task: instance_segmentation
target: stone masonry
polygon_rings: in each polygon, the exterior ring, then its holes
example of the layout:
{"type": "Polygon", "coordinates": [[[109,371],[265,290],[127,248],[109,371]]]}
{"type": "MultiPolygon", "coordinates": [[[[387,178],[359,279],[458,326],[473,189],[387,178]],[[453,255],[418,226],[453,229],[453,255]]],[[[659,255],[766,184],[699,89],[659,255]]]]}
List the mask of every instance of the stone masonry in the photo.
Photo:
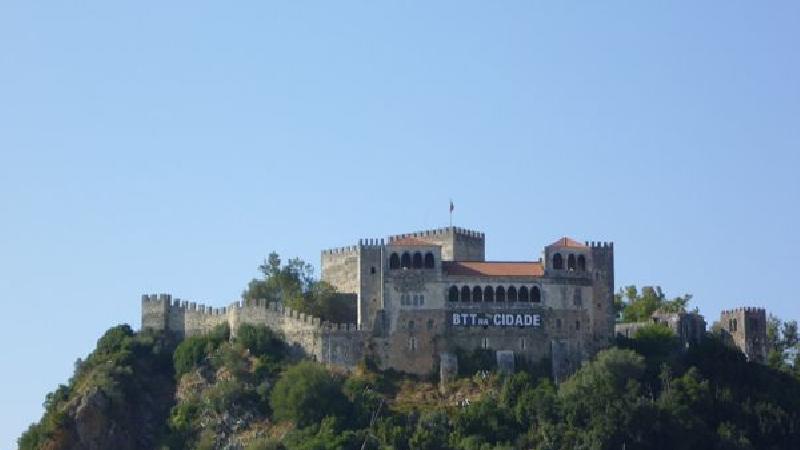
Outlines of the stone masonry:
{"type": "Polygon", "coordinates": [[[213,308],[173,299],[168,295],[145,295],[142,300],[142,328],[169,331],[180,337],[204,333],[221,323],[228,323],[234,334],[240,323],[262,323],[279,333],[296,349],[324,363],[352,369],[361,357],[370,356],[382,367],[424,375],[440,369],[441,354],[449,369],[458,365],[453,359],[459,350],[483,349],[498,352],[505,369],[515,357],[536,363],[546,359],[552,364],[554,377],[558,380],[575,370],[598,350],[609,346],[614,335],[614,268],[612,243],[579,242],[565,237],[545,247],[540,258],[514,262],[485,260],[485,237],[482,233],[457,226],[390,236],[385,239],[360,239],[356,245],[323,251],[321,257],[322,279],[332,284],[341,293],[350,294],[356,304],[357,316],[354,324],[330,324],[285,308],[280,303],[254,302],[247,304],[236,302],[225,308],[213,308]]]}

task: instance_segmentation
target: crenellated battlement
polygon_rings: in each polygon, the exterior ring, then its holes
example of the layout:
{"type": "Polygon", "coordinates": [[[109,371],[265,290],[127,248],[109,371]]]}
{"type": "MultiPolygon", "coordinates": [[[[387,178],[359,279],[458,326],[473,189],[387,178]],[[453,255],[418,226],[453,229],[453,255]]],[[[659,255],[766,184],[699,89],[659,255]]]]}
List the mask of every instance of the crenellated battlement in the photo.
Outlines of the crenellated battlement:
{"type": "Polygon", "coordinates": [[[198,328],[205,328],[203,317],[225,318],[230,314],[240,316],[252,316],[257,310],[261,310],[270,315],[290,319],[297,325],[304,325],[315,328],[319,331],[362,331],[357,323],[335,323],[324,321],[320,318],[294,310],[285,306],[280,302],[257,299],[246,302],[236,301],[230,303],[228,307],[213,307],[177,298],[173,299],[170,294],[150,295],[144,294],[142,298],[143,306],[143,326],[145,321],[144,314],[155,307],[159,308],[163,307],[167,318],[166,329],[181,330],[185,335],[202,334],[205,329],[195,329],[191,326],[187,326],[186,314],[194,315],[194,322],[201,324],[198,328]],[[182,327],[175,323],[169,324],[169,318],[183,318],[184,322],[182,327]]]}
{"type": "Polygon", "coordinates": [[[412,238],[439,237],[453,235],[457,235],[461,237],[465,237],[477,239],[485,239],[485,234],[481,232],[458,227],[445,227],[441,228],[424,230],[410,233],[398,234],[389,236],[389,243],[399,239],[412,238]]]}
{"type": "Polygon", "coordinates": [[[585,246],[592,248],[613,248],[614,244],[613,242],[607,241],[609,242],[603,241],[604,242],[596,241],[586,241],[584,242],[585,246]]]}
{"type": "Polygon", "coordinates": [[[345,254],[356,254],[358,250],[358,246],[345,246],[341,247],[337,247],[329,249],[323,250],[322,253],[323,255],[328,254],[326,255],[345,254]]]}
{"type": "Polygon", "coordinates": [[[751,313],[766,314],[766,310],[764,307],[748,306],[739,307],[727,310],[722,310],[720,314],[725,315],[734,314],[742,312],[747,313],[751,313]]]}

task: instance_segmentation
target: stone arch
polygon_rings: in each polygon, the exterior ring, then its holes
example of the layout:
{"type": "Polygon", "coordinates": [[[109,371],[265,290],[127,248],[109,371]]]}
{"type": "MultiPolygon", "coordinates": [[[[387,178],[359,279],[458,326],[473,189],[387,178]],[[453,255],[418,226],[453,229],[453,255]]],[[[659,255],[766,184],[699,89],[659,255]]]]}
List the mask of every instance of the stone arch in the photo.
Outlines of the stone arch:
{"type": "Polygon", "coordinates": [[[541,292],[539,287],[534,285],[531,289],[531,301],[535,303],[540,303],[541,301],[541,292]]]}
{"type": "Polygon", "coordinates": [[[482,296],[483,291],[481,287],[479,286],[474,286],[472,290],[472,301],[477,302],[481,302],[483,299],[483,294],[482,296]]]}
{"type": "Polygon", "coordinates": [[[552,265],[554,270],[563,270],[563,258],[561,254],[559,253],[555,253],[552,257],[552,265]]]}
{"type": "Polygon", "coordinates": [[[529,295],[529,291],[527,287],[523,286],[519,288],[518,300],[522,302],[527,302],[530,300],[529,295]]]}
{"type": "Polygon", "coordinates": [[[434,256],[432,252],[428,252],[425,254],[424,261],[424,267],[427,269],[433,269],[435,265],[435,263],[434,256]]]}
{"type": "Polygon", "coordinates": [[[569,254],[567,262],[567,269],[570,271],[575,271],[576,269],[576,259],[574,254],[569,254]]]}
{"type": "Polygon", "coordinates": [[[404,252],[401,257],[401,262],[400,267],[403,269],[409,269],[411,266],[411,256],[408,252],[404,252]]]}
{"type": "Polygon", "coordinates": [[[412,261],[412,268],[417,269],[421,269],[423,266],[423,260],[422,255],[420,252],[416,252],[413,254],[412,261]]]}
{"type": "Polygon", "coordinates": [[[469,286],[464,285],[461,289],[461,298],[460,298],[462,302],[469,302],[470,300],[470,290],[469,286]]]}
{"type": "Polygon", "coordinates": [[[577,258],[577,269],[580,271],[586,271],[586,259],[584,255],[579,255],[577,258]]]}
{"type": "Polygon", "coordinates": [[[507,291],[507,298],[509,302],[516,302],[518,298],[516,286],[510,286],[507,291]]]}
{"type": "Polygon", "coordinates": [[[459,290],[457,286],[454,285],[449,288],[448,293],[448,300],[452,302],[457,302],[459,299],[459,290]]]}
{"type": "Polygon", "coordinates": [[[390,256],[389,261],[389,266],[390,270],[400,269],[400,258],[398,254],[393,252],[390,256]]]}
{"type": "Polygon", "coordinates": [[[487,302],[493,302],[494,300],[494,290],[492,286],[486,286],[484,290],[484,301],[487,302]]]}
{"type": "Polygon", "coordinates": [[[506,299],[506,292],[504,287],[499,285],[496,289],[495,293],[495,297],[497,302],[504,302],[506,299]]]}

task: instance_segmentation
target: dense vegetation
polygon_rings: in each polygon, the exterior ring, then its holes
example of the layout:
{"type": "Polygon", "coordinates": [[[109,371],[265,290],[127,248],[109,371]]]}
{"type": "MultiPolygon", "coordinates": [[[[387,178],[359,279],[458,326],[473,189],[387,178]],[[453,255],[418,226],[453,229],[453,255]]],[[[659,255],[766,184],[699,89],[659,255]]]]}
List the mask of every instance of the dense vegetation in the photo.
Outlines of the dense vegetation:
{"type": "MultiPolygon", "coordinates": [[[[70,383],[48,396],[46,415],[20,438],[20,449],[90,448],[76,446],[80,418],[73,417],[68,405],[82,402],[88,392],[102,391],[109,404],[101,413],[108,416],[97,427],[113,426],[126,431],[115,438],[114,448],[211,449],[215,448],[294,449],[379,448],[404,449],[473,449],[526,448],[547,449],[800,448],[800,374],[788,368],[780,370],[747,362],[742,354],[711,336],[701,345],[683,353],[668,329],[655,325],[603,352],[558,387],[526,370],[507,377],[493,373],[462,378],[450,390],[470,393],[468,405],[452,393],[442,394],[427,380],[412,380],[413,389],[403,391],[408,378],[367,369],[366,364],[350,375],[336,373],[310,361],[290,360],[282,342],[264,327],[242,326],[236,339],[230,340],[224,327],[207,336],[187,339],[170,352],[165,350],[163,338],[133,334],[127,326],[112,328],[101,338],[94,353],[80,365],[70,383]],[[403,396],[427,388],[428,401],[413,402],[403,396]],[[153,392],[161,390],[171,394],[153,398],[153,392]]],[[[100,433],[95,439],[113,439],[100,433]]]]}
{"type": "MultiPolygon", "coordinates": [[[[96,350],[84,361],[78,361],[73,378],[46,397],[44,417],[19,438],[19,449],[287,449],[388,449],[401,450],[442,449],[793,449],[800,448],[800,365],[791,366],[778,358],[771,366],[748,363],[739,351],[725,345],[712,333],[701,345],[683,351],[669,329],[658,325],[645,326],[631,339],[623,339],[599,354],[558,387],[549,380],[546,364],[517,365],[520,370],[511,376],[496,374],[493,354],[485,351],[459,352],[460,378],[442,392],[434,381],[379,370],[366,359],[353,373],[338,372],[294,356],[280,339],[264,326],[241,325],[234,338],[224,325],[207,335],[188,338],[176,345],[164,336],[134,332],[125,325],[111,328],[98,342],[96,350]]],[[[290,262],[288,271],[275,257],[266,266],[264,280],[254,280],[244,295],[246,299],[286,295],[297,301],[319,301],[312,292],[318,282],[303,281],[303,262],[290,262]]],[[[685,308],[687,302],[668,301],[660,291],[631,292],[627,307],[643,300],[650,306],[636,305],[628,318],[640,317],[655,304],[685,308]]],[[[770,346],[775,353],[797,344],[796,324],[771,319],[770,346]]]]}
{"type": "Polygon", "coordinates": [[[273,251],[258,269],[264,277],[251,280],[247,288],[242,294],[242,298],[246,301],[252,301],[256,299],[265,299],[271,301],[280,301],[295,310],[318,317],[331,322],[342,323],[354,323],[356,319],[355,300],[353,296],[338,293],[334,287],[327,282],[315,280],[313,267],[299,258],[290,258],[287,264],[282,265],[280,256],[273,251]]]}
{"type": "Polygon", "coordinates": [[[636,286],[626,286],[619,291],[614,297],[614,302],[615,310],[619,313],[620,317],[623,322],[637,322],[648,321],[654,312],[659,311],[668,313],[685,312],[688,305],[692,297],[689,293],[672,299],[668,299],[660,287],[645,286],[639,291],[636,286]]]}

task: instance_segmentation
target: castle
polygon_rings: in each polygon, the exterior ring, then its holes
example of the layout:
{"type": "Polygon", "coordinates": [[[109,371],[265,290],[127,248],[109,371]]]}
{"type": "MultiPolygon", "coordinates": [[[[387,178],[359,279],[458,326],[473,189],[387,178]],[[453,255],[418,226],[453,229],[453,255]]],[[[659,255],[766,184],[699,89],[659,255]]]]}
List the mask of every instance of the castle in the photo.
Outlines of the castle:
{"type": "Polygon", "coordinates": [[[506,365],[518,358],[531,362],[550,359],[555,379],[563,378],[599,350],[609,346],[614,335],[615,314],[613,308],[614,280],[613,243],[583,242],[562,238],[544,247],[541,257],[535,260],[510,262],[485,260],[485,237],[483,233],[456,227],[436,229],[390,236],[386,239],[361,239],[356,245],[323,251],[321,257],[322,279],[335,286],[340,293],[351,294],[357,310],[356,322],[348,324],[329,323],[284,307],[281,303],[264,301],[236,302],[225,308],[213,308],[173,299],[168,295],[144,295],[142,299],[142,328],[169,331],[180,337],[202,334],[223,323],[228,323],[233,334],[241,323],[264,324],[280,334],[293,348],[323,363],[352,369],[363,356],[372,356],[383,367],[416,374],[429,374],[441,364],[452,368],[457,351],[483,349],[497,352],[498,362],[506,365]]]}

